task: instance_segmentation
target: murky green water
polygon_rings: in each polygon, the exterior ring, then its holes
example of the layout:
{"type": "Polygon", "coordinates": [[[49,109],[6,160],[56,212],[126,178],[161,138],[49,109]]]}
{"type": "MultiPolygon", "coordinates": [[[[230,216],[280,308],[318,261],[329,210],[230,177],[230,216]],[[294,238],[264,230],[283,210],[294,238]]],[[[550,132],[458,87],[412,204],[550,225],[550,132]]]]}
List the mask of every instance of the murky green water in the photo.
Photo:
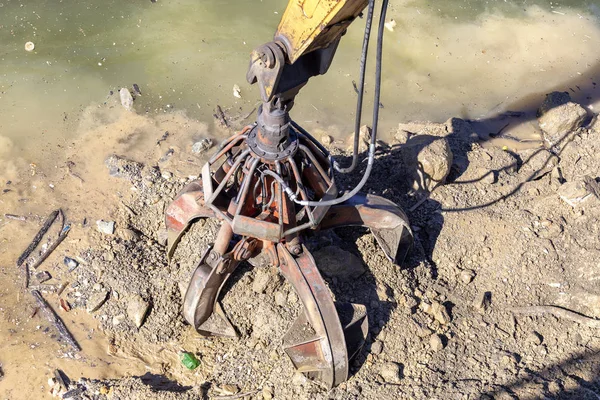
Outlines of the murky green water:
{"type": "MultiPolygon", "coordinates": [[[[111,90],[138,84],[144,95],[135,101],[137,113],[158,113],[185,110],[190,117],[211,123],[213,110],[217,104],[240,113],[252,110],[259,97],[257,89],[246,84],[245,76],[250,50],[271,38],[287,2],[280,0],[205,0],[145,1],[0,0],[0,158],[6,162],[16,156],[38,163],[56,154],[56,144],[65,145],[81,132],[79,121],[82,110],[92,104],[104,102],[111,90]],[[234,83],[241,86],[243,99],[237,99],[231,94],[234,83]],[[34,52],[25,51],[24,46],[29,41],[36,43],[34,52]]],[[[397,21],[395,31],[386,32],[382,124],[383,130],[389,130],[399,122],[417,119],[444,120],[452,116],[476,118],[513,106],[518,99],[557,87],[565,89],[578,79],[590,83],[599,76],[600,8],[596,1],[577,0],[558,3],[546,0],[496,1],[462,0],[427,2],[420,0],[397,0],[391,2],[389,16],[397,21]]],[[[352,131],[355,95],[351,82],[357,79],[359,53],[364,21],[356,21],[343,40],[333,65],[326,76],[314,78],[298,97],[292,116],[310,129],[321,128],[341,137],[352,131]]],[[[599,97],[588,92],[583,97],[592,107],[599,97]]]]}

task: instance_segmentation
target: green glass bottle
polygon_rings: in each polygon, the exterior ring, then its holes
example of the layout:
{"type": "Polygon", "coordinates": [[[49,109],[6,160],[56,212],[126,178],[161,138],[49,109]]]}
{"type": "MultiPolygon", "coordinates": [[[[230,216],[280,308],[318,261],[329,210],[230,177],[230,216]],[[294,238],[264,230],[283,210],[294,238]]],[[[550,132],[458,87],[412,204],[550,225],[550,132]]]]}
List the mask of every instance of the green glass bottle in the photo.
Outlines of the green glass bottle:
{"type": "Polygon", "coordinates": [[[183,351],[179,353],[180,359],[182,363],[187,369],[192,370],[196,369],[200,364],[200,362],[197,357],[193,354],[189,352],[183,352],[183,351]]]}

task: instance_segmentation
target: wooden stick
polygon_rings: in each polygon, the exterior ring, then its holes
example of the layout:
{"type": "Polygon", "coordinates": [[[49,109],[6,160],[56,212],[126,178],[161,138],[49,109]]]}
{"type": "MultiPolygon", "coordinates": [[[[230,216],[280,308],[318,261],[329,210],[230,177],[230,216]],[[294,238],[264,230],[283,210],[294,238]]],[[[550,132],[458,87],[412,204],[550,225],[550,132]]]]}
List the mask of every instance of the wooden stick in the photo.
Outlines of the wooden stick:
{"type": "Polygon", "coordinates": [[[33,240],[22,254],[17,261],[17,266],[21,266],[23,263],[29,256],[41,241],[43,237],[47,232],[58,216],[59,214],[59,210],[54,210],[46,220],[40,230],[35,236],[33,240]]]}
{"type": "Polygon", "coordinates": [[[41,264],[58,246],[66,237],[70,230],[70,225],[66,225],[62,230],[60,234],[56,240],[52,243],[44,253],[40,255],[39,259],[36,260],[30,267],[36,270],[41,264]]]}
{"type": "Polygon", "coordinates": [[[600,321],[580,314],[573,311],[556,306],[528,306],[524,307],[509,308],[509,311],[515,314],[538,316],[549,314],[559,318],[563,318],[591,328],[600,328],[600,321]]]}
{"type": "Polygon", "coordinates": [[[31,293],[37,301],[40,307],[43,311],[48,320],[53,324],[59,333],[62,338],[76,351],[81,351],[81,348],[69,331],[62,320],[44,299],[40,292],[36,290],[32,290],[31,293]]]}

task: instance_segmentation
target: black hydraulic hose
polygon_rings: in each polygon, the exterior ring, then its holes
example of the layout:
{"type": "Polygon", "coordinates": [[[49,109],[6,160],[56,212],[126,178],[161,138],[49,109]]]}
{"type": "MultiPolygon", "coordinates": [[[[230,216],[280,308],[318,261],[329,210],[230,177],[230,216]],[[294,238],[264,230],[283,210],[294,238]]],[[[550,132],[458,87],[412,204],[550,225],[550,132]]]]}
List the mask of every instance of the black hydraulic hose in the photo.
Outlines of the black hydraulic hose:
{"type": "Polygon", "coordinates": [[[385,24],[385,18],[388,4],[388,0],[383,0],[382,5],[378,30],[377,50],[376,57],[375,88],[373,110],[373,124],[371,142],[369,147],[368,162],[366,169],[361,180],[355,188],[341,197],[333,200],[309,201],[298,200],[296,195],[293,191],[279,175],[270,170],[265,170],[263,173],[276,179],[291,200],[300,205],[312,207],[337,205],[349,199],[361,190],[369,178],[374,162],[379,113],[379,105],[381,85],[381,70],[383,47],[383,40],[385,24]]]}
{"type": "Polygon", "coordinates": [[[347,167],[341,167],[338,162],[334,162],[334,166],[335,170],[341,173],[350,173],[355,169],[358,162],[358,155],[360,136],[360,131],[362,114],[364,89],[368,51],[374,10],[375,0],[369,0],[368,10],[367,14],[360,63],[358,94],[356,110],[355,125],[352,160],[351,165],[347,167]]]}

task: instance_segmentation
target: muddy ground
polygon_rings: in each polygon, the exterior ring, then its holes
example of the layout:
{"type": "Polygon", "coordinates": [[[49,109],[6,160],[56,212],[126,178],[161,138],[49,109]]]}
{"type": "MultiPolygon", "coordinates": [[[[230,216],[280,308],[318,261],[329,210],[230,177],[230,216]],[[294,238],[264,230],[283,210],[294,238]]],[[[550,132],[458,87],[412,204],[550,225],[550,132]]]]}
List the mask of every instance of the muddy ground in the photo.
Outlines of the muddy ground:
{"type": "MultiPolygon", "coordinates": [[[[182,292],[202,252],[213,240],[220,223],[215,220],[198,221],[185,236],[171,261],[166,259],[163,216],[166,205],[189,180],[200,160],[188,147],[177,147],[176,157],[190,161],[183,169],[165,159],[165,148],[148,150],[139,158],[116,154],[97,166],[113,189],[102,197],[103,220],[116,222],[114,234],[99,232],[94,210],[85,206],[88,197],[77,198],[78,206],[65,207],[65,215],[72,223],[72,240],[64,242],[39,270],[49,270],[53,278],[46,284],[70,283],[62,293],[43,293],[78,339],[82,339],[83,352],[74,354],[65,342],[54,348],[52,357],[66,359],[72,368],[108,368],[112,363],[130,365],[107,379],[93,372],[72,377],[70,398],[103,399],[239,398],[258,399],[479,399],[600,398],[598,351],[600,347],[600,294],[596,282],[600,277],[600,201],[597,181],[600,171],[600,126],[588,114],[561,136],[534,148],[519,151],[481,146],[489,133],[476,130],[477,124],[454,118],[442,124],[422,123],[400,124],[394,140],[380,145],[367,190],[396,202],[407,211],[415,237],[415,246],[401,267],[388,261],[367,229],[348,228],[308,235],[306,241],[337,300],[366,304],[370,323],[367,345],[353,362],[349,381],[329,391],[296,372],[281,347],[281,338],[302,310],[298,298],[276,269],[242,264],[226,287],[220,304],[240,334],[239,339],[201,337],[181,318],[182,292]],[[179,351],[194,353],[200,361],[200,367],[190,372],[179,361],[179,351]],[[444,183],[419,179],[418,170],[446,177],[444,183]],[[85,355],[88,347],[103,342],[104,355],[85,355]],[[80,264],[70,272],[61,262],[66,254],[80,264]],[[69,303],[70,311],[59,308],[59,298],[69,303]],[[338,258],[352,268],[334,268],[338,258]]],[[[20,336],[19,324],[33,323],[48,343],[54,343],[58,333],[40,314],[12,319],[4,312],[3,324],[20,336]]],[[[6,272],[15,260],[2,259],[4,275],[32,310],[35,306],[22,287],[22,275],[6,272]]],[[[5,347],[0,359],[7,398],[20,398],[19,388],[5,384],[12,374],[5,347]]],[[[360,179],[362,168],[350,176],[339,177],[339,187],[350,187],[360,179]]],[[[347,143],[333,142],[330,147],[337,158],[347,158],[347,143]]],[[[47,380],[56,366],[50,357],[38,371],[47,380]]],[[[50,395],[51,388],[45,382],[33,391],[41,397],[50,395]]],[[[30,230],[33,234],[42,222],[30,216],[30,230]]],[[[4,226],[23,224],[12,220],[4,226]]]]}

